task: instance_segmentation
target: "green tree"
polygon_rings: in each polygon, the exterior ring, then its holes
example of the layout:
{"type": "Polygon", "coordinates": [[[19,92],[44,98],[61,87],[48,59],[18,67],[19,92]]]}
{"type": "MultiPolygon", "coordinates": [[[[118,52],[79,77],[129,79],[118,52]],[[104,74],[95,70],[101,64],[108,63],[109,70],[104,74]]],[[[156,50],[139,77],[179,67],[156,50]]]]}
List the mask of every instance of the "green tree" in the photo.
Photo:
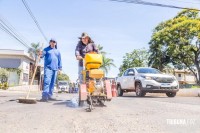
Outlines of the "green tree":
{"type": "Polygon", "coordinates": [[[103,50],[103,46],[99,45],[97,45],[97,47],[99,51],[100,55],[101,53],[103,57],[102,63],[103,62],[101,67],[100,68],[106,73],[104,74],[108,74],[108,73],[111,68],[112,67],[116,67],[114,63],[114,60],[105,56],[108,54],[104,51],[103,50]]]}
{"type": "Polygon", "coordinates": [[[131,52],[130,53],[126,53],[126,54],[123,58],[123,62],[119,69],[120,70],[120,74],[118,75],[121,75],[126,69],[134,67],[146,67],[148,64],[148,59],[149,55],[147,50],[144,48],[140,49],[135,49],[131,52]]]}
{"type": "Polygon", "coordinates": [[[166,65],[170,63],[174,65],[175,68],[187,68],[191,70],[195,76],[197,80],[198,84],[200,84],[200,80],[196,77],[200,77],[200,25],[200,21],[199,12],[195,10],[183,10],[183,11],[179,13],[173,18],[164,22],[160,23],[154,30],[150,43],[150,52],[151,54],[149,60],[149,65],[157,68],[161,70],[162,71],[166,65]],[[197,75],[196,71],[197,69],[198,73],[197,75]]]}
{"type": "Polygon", "coordinates": [[[58,81],[63,81],[61,80],[69,81],[70,80],[68,75],[66,74],[58,74],[58,81]]]}
{"type": "Polygon", "coordinates": [[[5,68],[0,68],[0,82],[7,82],[8,77],[9,73],[5,68]]]}
{"type": "Polygon", "coordinates": [[[9,72],[4,68],[0,68],[0,89],[8,89],[8,80],[9,72]]]}

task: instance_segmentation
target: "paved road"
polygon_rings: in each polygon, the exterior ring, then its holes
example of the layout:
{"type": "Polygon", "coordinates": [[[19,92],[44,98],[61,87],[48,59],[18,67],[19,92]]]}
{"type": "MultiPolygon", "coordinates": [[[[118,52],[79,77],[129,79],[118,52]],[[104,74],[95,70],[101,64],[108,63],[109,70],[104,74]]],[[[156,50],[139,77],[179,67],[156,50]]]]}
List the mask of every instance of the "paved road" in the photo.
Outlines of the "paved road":
{"type": "MultiPolygon", "coordinates": [[[[106,103],[107,107],[96,107],[94,111],[89,113],[85,111],[86,106],[82,108],[75,108],[69,107],[69,100],[78,96],[75,94],[56,94],[58,101],[47,103],[39,103],[32,105],[18,103],[13,100],[25,94],[18,92],[10,92],[0,91],[0,132],[7,133],[77,133],[130,133],[136,133],[140,132],[151,133],[189,133],[199,133],[200,129],[200,97],[181,97],[169,98],[164,95],[155,95],[149,94],[144,98],[138,98],[132,93],[127,94],[123,97],[114,98],[111,102],[106,103]]],[[[40,93],[36,93],[31,95],[40,99],[40,93]]]]}

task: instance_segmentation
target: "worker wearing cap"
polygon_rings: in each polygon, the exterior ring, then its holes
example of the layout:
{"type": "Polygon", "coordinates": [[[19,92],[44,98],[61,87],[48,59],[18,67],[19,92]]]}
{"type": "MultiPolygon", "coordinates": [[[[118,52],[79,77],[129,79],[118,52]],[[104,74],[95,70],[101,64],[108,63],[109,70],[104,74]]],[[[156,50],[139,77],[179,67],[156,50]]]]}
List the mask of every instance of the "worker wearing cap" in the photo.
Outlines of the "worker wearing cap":
{"type": "Polygon", "coordinates": [[[78,38],[80,39],[76,47],[75,52],[76,59],[79,60],[79,65],[78,63],[79,68],[78,72],[79,78],[79,82],[82,83],[83,79],[82,71],[83,69],[83,58],[85,57],[86,53],[95,52],[99,53],[98,52],[98,49],[88,34],[84,32],[85,33],[82,33],[81,37],[78,38]]]}
{"type": "Polygon", "coordinates": [[[57,48],[57,41],[55,39],[51,39],[49,43],[49,46],[44,49],[44,50],[40,52],[41,57],[44,57],[44,84],[43,88],[42,97],[41,101],[47,102],[49,100],[56,100],[53,97],[54,86],[56,81],[58,71],[60,73],[62,69],[61,55],[58,49],[57,48]]]}

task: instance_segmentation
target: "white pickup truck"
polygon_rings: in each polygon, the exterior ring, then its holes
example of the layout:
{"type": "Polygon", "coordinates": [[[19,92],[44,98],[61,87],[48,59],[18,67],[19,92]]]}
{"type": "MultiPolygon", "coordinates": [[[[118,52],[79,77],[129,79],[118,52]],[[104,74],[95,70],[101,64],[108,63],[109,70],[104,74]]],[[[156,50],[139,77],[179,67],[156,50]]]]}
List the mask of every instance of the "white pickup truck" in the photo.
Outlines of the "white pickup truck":
{"type": "Polygon", "coordinates": [[[67,81],[58,81],[57,88],[58,93],[65,92],[69,92],[69,87],[70,89],[69,85],[69,82],[67,81]]]}
{"type": "Polygon", "coordinates": [[[175,76],[171,75],[162,74],[159,70],[153,68],[145,67],[135,67],[137,68],[132,68],[128,69],[124,72],[122,76],[117,78],[117,88],[118,96],[123,96],[123,93],[126,92],[136,92],[136,96],[142,97],[146,95],[146,93],[167,93],[165,94],[169,97],[175,97],[176,95],[176,93],[179,89],[179,84],[175,76]]]}

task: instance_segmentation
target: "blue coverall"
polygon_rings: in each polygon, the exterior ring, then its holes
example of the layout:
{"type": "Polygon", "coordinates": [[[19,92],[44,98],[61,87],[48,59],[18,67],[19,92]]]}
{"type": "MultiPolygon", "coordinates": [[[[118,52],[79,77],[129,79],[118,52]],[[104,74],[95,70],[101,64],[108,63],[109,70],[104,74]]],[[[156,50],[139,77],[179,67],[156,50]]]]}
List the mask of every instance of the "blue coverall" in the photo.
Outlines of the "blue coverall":
{"type": "Polygon", "coordinates": [[[55,81],[56,83],[57,74],[58,70],[62,70],[61,54],[60,54],[59,50],[55,49],[57,48],[52,48],[49,46],[50,47],[46,47],[43,51],[43,53],[42,57],[44,57],[44,84],[42,96],[42,99],[47,100],[51,98],[52,98],[54,89],[55,81]]]}

